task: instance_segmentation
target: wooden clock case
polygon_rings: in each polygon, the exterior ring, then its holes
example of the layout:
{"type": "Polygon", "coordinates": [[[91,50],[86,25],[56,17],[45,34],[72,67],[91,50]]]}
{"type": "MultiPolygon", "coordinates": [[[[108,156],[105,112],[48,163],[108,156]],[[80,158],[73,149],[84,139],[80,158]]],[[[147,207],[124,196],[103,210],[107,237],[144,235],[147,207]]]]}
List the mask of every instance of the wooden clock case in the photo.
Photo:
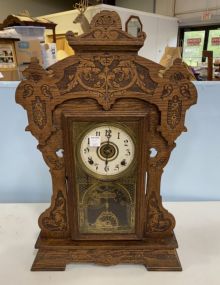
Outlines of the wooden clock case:
{"type": "Polygon", "coordinates": [[[137,55],[138,50],[143,46],[145,38],[145,32],[138,33],[138,37],[134,37],[123,31],[119,15],[115,12],[101,11],[91,21],[89,33],[74,38],[73,32],[67,32],[67,38],[70,44],[77,54],[67,58],[51,66],[48,70],[44,70],[34,58],[24,73],[25,78],[19,85],[16,92],[16,102],[22,106],[27,111],[28,119],[28,124],[26,128],[39,142],[38,146],[49,169],[52,177],[52,187],[53,193],[50,207],[39,216],[39,225],[41,232],[36,243],[38,252],[31,270],[65,270],[66,264],[74,262],[89,262],[105,265],[111,265],[122,263],[144,264],[148,270],[181,270],[181,265],[176,252],[177,244],[173,231],[175,224],[175,218],[163,207],[160,192],[160,183],[163,170],[169,159],[171,152],[175,146],[175,139],[186,129],[184,125],[185,113],[190,106],[196,103],[197,96],[195,87],[190,81],[190,75],[181,60],[175,60],[173,66],[166,70],[156,63],[137,55]],[[141,175],[147,173],[147,184],[145,188],[145,174],[140,187],[141,205],[136,222],[140,224],[138,237],[132,239],[124,237],[109,239],[90,238],[82,240],[78,238],[73,238],[71,223],[74,222],[71,209],[75,205],[71,198],[70,180],[71,167],[68,156],[68,125],[66,120],[68,116],[97,116],[114,116],[116,121],[121,116],[142,116],[146,118],[143,140],[140,147],[143,158],[140,165],[141,175]],[[152,149],[156,150],[157,154],[152,156],[152,149]],[[64,157],[59,153],[64,149],[64,157]]]}

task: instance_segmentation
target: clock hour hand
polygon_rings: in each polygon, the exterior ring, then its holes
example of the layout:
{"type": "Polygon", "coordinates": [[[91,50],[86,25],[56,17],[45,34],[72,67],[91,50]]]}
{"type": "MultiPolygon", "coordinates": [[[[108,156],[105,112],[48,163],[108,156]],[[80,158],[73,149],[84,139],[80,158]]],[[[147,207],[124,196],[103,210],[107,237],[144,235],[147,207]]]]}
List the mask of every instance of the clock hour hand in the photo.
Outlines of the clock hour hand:
{"type": "Polygon", "coordinates": [[[106,154],[105,165],[104,169],[106,173],[107,172],[109,171],[108,160],[109,153],[108,152],[108,148],[111,136],[111,132],[113,132],[109,129],[110,130],[106,130],[105,133],[105,134],[107,138],[107,149],[106,154]]]}
{"type": "Polygon", "coordinates": [[[106,157],[104,170],[106,171],[104,172],[108,172],[109,168],[108,163],[108,157],[106,157]]]}
{"type": "MultiPolygon", "coordinates": [[[[105,167],[104,168],[105,172],[108,172],[109,168],[108,163],[108,151],[106,151],[105,155],[106,153],[105,160],[105,167]]],[[[107,147],[108,149],[109,142],[108,140],[107,147]]]]}

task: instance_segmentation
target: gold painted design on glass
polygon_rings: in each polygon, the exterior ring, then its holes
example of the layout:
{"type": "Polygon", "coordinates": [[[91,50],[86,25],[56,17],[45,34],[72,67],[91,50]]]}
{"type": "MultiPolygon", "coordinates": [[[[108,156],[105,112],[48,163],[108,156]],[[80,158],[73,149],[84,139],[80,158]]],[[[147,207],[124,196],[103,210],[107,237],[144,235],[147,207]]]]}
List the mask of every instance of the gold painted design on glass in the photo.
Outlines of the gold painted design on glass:
{"type": "Polygon", "coordinates": [[[79,203],[78,207],[79,213],[79,231],[82,233],[135,233],[135,188],[132,194],[122,185],[118,183],[104,182],[100,182],[90,187],[85,191],[83,195],[79,195],[79,203]]]}

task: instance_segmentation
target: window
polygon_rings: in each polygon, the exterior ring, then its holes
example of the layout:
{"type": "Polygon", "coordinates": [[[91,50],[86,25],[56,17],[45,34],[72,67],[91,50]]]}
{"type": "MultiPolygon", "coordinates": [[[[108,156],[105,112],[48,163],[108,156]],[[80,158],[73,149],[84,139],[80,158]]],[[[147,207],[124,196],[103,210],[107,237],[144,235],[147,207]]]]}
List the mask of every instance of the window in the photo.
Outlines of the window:
{"type": "Polygon", "coordinates": [[[205,35],[205,31],[191,31],[189,32],[184,32],[183,54],[182,56],[184,61],[189,65],[192,66],[197,66],[200,61],[201,63],[202,59],[202,55],[204,43],[205,35]]]}
{"type": "Polygon", "coordinates": [[[206,58],[202,57],[203,50],[212,50],[214,59],[220,59],[220,25],[213,25],[211,26],[189,27],[181,27],[179,30],[179,46],[182,46],[183,50],[182,55],[183,59],[188,65],[195,66],[202,64],[200,63],[206,61],[206,58]]]}
{"type": "Polygon", "coordinates": [[[209,32],[208,43],[207,50],[209,50],[213,51],[213,58],[216,59],[220,59],[220,29],[216,29],[218,30],[210,30],[209,32]]]}

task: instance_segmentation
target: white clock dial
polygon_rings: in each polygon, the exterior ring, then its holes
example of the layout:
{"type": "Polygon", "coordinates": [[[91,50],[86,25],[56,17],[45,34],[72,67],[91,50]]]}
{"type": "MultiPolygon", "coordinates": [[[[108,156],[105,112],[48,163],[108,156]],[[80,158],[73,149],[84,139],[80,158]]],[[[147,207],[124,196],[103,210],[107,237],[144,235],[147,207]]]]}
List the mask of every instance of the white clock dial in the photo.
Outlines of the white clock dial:
{"type": "Polygon", "coordinates": [[[108,124],[104,124],[102,125],[98,125],[94,128],[88,131],[83,137],[81,141],[80,148],[80,156],[83,163],[87,170],[92,174],[105,177],[109,177],[114,176],[120,174],[126,170],[131,164],[134,158],[135,147],[134,146],[134,142],[132,138],[124,128],[119,126],[108,124]]]}

